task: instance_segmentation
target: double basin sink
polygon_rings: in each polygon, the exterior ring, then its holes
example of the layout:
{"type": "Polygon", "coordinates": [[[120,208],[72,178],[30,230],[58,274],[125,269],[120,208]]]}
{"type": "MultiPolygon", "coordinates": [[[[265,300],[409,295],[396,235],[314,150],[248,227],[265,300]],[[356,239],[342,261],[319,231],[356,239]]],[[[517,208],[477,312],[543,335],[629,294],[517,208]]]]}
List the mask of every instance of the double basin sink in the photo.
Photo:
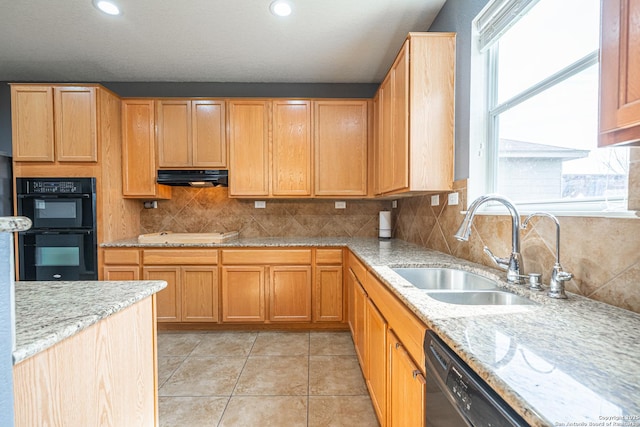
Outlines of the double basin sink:
{"type": "Polygon", "coordinates": [[[450,268],[392,268],[392,270],[416,287],[425,291],[432,298],[445,303],[464,305],[530,305],[535,303],[529,299],[500,289],[496,281],[467,271],[450,268]]]}

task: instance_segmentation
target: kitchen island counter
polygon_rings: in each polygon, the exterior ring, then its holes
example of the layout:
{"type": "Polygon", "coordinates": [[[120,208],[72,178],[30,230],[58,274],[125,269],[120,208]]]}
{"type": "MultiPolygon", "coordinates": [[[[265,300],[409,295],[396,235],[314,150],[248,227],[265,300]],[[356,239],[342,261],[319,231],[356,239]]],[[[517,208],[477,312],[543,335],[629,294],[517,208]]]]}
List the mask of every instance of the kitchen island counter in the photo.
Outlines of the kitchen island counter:
{"type": "Polygon", "coordinates": [[[166,287],[166,281],[115,281],[111,282],[105,281],[39,281],[37,282],[16,282],[15,287],[16,311],[16,349],[13,354],[14,364],[41,352],[63,340],[136,303],[166,287]]]}
{"type": "Polygon", "coordinates": [[[567,300],[549,299],[544,292],[529,291],[526,287],[505,283],[506,272],[477,264],[399,240],[383,241],[373,238],[242,238],[219,244],[140,244],[134,239],[107,244],[102,247],[218,247],[347,247],[360,259],[376,278],[385,285],[413,312],[444,341],[486,382],[532,426],[584,425],[619,425],[640,426],[640,363],[637,357],[640,352],[640,315],[570,293],[567,300]],[[497,280],[500,287],[532,299],[537,305],[487,306],[458,305],[439,302],[405,280],[393,271],[392,267],[446,267],[463,269],[497,280]]]}

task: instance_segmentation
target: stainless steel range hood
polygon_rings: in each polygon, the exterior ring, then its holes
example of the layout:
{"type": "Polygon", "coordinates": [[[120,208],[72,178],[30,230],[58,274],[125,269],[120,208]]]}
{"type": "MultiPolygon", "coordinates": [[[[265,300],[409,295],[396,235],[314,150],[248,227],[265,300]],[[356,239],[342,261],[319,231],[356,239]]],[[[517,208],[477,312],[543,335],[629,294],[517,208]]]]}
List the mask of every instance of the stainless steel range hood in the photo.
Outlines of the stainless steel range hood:
{"type": "Polygon", "coordinates": [[[228,170],[157,170],[157,183],[166,185],[177,186],[208,187],[216,186],[219,187],[228,187],[228,170]]]}

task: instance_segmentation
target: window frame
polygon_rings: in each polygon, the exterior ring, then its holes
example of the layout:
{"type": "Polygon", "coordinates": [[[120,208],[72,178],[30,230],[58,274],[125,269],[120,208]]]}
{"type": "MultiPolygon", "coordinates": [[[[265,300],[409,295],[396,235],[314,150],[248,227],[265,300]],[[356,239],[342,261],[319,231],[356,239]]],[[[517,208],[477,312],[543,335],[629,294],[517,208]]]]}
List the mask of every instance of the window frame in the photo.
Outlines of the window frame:
{"type": "MultiPolygon", "coordinates": [[[[499,115],[594,65],[599,62],[599,48],[584,56],[571,64],[502,102],[498,104],[498,67],[499,45],[497,40],[540,0],[494,0],[489,2],[472,23],[471,80],[471,114],[469,148],[469,181],[467,187],[468,200],[471,201],[484,194],[496,192],[498,177],[498,153],[499,131],[498,119],[499,115]],[[511,13],[511,20],[504,20],[505,11],[517,9],[518,13],[511,13]],[[495,26],[491,24],[493,18],[499,20],[495,26]]],[[[524,214],[531,213],[542,210],[561,216],[637,217],[634,211],[627,211],[627,196],[588,198],[577,200],[557,200],[545,202],[517,202],[518,210],[524,214]],[[613,209],[607,202],[614,202],[613,209]]],[[[487,203],[481,208],[480,213],[493,214],[505,213],[502,205],[487,203]]]]}

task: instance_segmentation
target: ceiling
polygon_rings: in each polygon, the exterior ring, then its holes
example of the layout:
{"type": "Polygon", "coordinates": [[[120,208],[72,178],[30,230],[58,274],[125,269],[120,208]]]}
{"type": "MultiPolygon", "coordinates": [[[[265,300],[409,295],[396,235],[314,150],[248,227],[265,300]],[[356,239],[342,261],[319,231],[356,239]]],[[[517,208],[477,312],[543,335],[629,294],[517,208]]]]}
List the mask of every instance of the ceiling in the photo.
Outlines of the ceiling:
{"type": "Polygon", "coordinates": [[[325,83],[379,83],[389,68],[407,33],[411,31],[426,31],[446,0],[290,0],[294,12],[287,18],[272,16],[269,10],[270,0],[116,0],[124,14],[114,17],[102,14],[87,0],[0,0],[0,81],[134,82],[139,81],[325,83]]]}

